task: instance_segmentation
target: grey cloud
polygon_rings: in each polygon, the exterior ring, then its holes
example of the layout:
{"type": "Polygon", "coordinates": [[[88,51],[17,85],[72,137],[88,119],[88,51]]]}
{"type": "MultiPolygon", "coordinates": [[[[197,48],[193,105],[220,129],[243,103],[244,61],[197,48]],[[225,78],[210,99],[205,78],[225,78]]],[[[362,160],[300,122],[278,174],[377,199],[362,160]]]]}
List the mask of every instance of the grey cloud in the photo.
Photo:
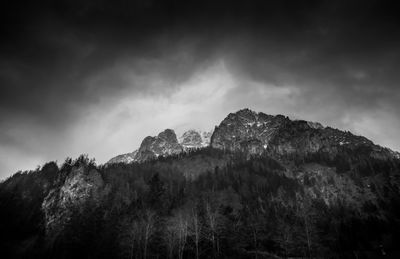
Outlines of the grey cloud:
{"type": "MultiPolygon", "coordinates": [[[[398,88],[400,60],[400,34],[398,30],[399,21],[396,3],[388,1],[295,1],[218,1],[101,1],[46,1],[39,3],[28,1],[22,5],[8,2],[0,14],[0,32],[4,36],[0,48],[0,146],[18,150],[27,157],[41,156],[46,159],[51,157],[50,153],[61,155],[78,152],[79,147],[71,147],[71,138],[91,111],[106,112],[118,105],[121,99],[128,97],[132,100],[167,97],[181,90],[193,77],[222,59],[238,85],[231,89],[221,101],[221,109],[250,107],[256,110],[271,109],[275,112],[317,120],[340,127],[355,128],[343,119],[350,114],[374,117],[376,113],[385,112],[387,124],[399,125],[400,93],[398,88]],[[46,142],[45,148],[30,139],[46,142]],[[275,101],[266,95],[272,93],[276,95],[275,101]],[[264,104],[267,98],[275,107],[264,104]]],[[[117,118],[109,119],[116,124],[121,121],[134,111],[128,111],[117,118]]],[[[377,140],[388,144],[393,136],[392,131],[386,141],[382,137],[377,140]]]]}

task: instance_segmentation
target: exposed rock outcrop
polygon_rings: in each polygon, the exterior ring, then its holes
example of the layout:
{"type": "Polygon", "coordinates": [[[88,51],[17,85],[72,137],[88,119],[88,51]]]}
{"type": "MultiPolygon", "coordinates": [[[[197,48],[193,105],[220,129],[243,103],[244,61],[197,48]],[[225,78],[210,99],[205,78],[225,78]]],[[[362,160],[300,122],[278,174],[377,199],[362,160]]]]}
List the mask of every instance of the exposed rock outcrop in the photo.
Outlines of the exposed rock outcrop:
{"type": "Polygon", "coordinates": [[[211,146],[215,148],[236,151],[248,152],[251,154],[261,154],[265,148],[266,149],[270,141],[274,138],[280,127],[291,120],[281,115],[273,116],[262,113],[257,113],[248,109],[244,109],[234,113],[230,113],[215,129],[211,139],[211,146]]]}
{"type": "Polygon", "coordinates": [[[182,136],[179,139],[179,141],[184,150],[199,148],[205,147],[209,146],[212,133],[210,132],[205,132],[193,130],[187,130],[189,131],[184,132],[182,136]]]}
{"type": "Polygon", "coordinates": [[[136,157],[136,161],[144,161],[150,159],[156,158],[160,156],[166,156],[180,153],[183,150],[181,146],[178,142],[176,135],[174,131],[170,129],[166,129],[155,137],[151,137],[149,136],[145,138],[142,142],[140,147],[138,150],[136,157]]]}
{"type": "Polygon", "coordinates": [[[68,175],[64,179],[60,178],[56,188],[52,189],[48,195],[45,198],[42,204],[42,208],[45,216],[46,228],[46,232],[50,237],[54,231],[56,233],[62,226],[68,222],[73,213],[82,209],[84,203],[90,201],[95,205],[100,203],[102,194],[102,188],[104,184],[103,180],[99,172],[94,169],[90,169],[86,166],[73,167],[68,175]]]}

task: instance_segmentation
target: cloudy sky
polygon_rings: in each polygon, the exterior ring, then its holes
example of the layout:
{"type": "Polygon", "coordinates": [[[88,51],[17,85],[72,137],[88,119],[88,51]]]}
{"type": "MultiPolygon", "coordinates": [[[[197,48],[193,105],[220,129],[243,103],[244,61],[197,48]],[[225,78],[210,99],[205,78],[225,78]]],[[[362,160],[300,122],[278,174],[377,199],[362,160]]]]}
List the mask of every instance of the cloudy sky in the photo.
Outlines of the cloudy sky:
{"type": "Polygon", "coordinates": [[[74,157],[85,152],[102,164],[116,154],[134,151],[146,135],[154,135],[166,128],[174,128],[178,134],[188,128],[211,129],[229,113],[245,107],[271,114],[284,114],[294,119],[300,118],[351,131],[369,138],[378,144],[400,151],[400,33],[399,8],[391,1],[287,1],[229,1],[193,0],[79,1],[6,1],[2,2],[0,13],[0,180],[19,170],[31,169],[50,160],[63,161],[67,156],[74,157]]]}

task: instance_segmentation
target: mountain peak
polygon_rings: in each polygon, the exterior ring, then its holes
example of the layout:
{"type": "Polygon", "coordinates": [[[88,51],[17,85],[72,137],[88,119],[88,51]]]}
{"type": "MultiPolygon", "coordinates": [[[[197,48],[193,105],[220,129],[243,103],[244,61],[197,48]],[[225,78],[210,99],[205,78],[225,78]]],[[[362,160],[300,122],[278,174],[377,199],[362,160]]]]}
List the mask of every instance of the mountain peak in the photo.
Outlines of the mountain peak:
{"type": "Polygon", "coordinates": [[[237,112],[231,113],[226,117],[232,119],[237,118],[241,118],[254,119],[258,117],[258,113],[247,108],[243,108],[245,109],[238,110],[237,112]]]}
{"type": "Polygon", "coordinates": [[[179,141],[182,146],[184,150],[209,146],[212,133],[212,132],[201,131],[193,129],[191,129],[187,131],[183,133],[183,134],[179,139],[179,141]]]}
{"type": "Polygon", "coordinates": [[[258,114],[258,113],[248,108],[245,108],[241,109],[234,113],[237,114],[251,114],[255,115],[258,114]]]}
{"type": "Polygon", "coordinates": [[[111,159],[107,162],[108,164],[115,163],[122,163],[141,162],[161,156],[166,156],[180,153],[183,149],[178,142],[177,137],[174,130],[170,129],[166,129],[155,136],[149,136],[145,137],[141,143],[140,148],[130,153],[119,155],[111,159]]]}
{"type": "Polygon", "coordinates": [[[165,129],[165,130],[159,133],[157,137],[160,138],[167,140],[171,140],[172,141],[177,142],[177,139],[175,131],[171,129],[165,129]]]}
{"type": "Polygon", "coordinates": [[[268,143],[277,131],[281,124],[283,124],[290,119],[281,115],[274,116],[255,112],[249,109],[245,108],[234,113],[230,113],[215,129],[211,142],[212,147],[220,149],[226,149],[234,151],[239,150],[252,153],[260,153],[267,147],[268,143]]]}
{"type": "Polygon", "coordinates": [[[138,151],[136,156],[135,161],[143,161],[161,156],[176,154],[181,152],[182,148],[179,144],[175,132],[171,129],[166,129],[158,134],[156,137],[146,137],[143,141],[138,151]]]}

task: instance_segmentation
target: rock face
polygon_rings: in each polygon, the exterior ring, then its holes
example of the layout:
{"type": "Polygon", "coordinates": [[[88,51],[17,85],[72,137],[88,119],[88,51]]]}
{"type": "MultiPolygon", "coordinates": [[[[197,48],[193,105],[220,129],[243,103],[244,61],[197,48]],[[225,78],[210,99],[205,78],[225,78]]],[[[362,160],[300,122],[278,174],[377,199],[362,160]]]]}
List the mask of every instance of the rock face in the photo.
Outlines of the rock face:
{"type": "Polygon", "coordinates": [[[281,115],[273,116],[262,113],[257,113],[248,109],[244,109],[234,113],[230,113],[215,129],[211,139],[211,146],[214,148],[231,150],[232,151],[239,151],[248,152],[251,154],[259,154],[263,152],[263,150],[267,148],[270,142],[276,135],[280,127],[289,121],[289,119],[281,115]]]}
{"type": "Polygon", "coordinates": [[[143,161],[161,156],[166,156],[180,153],[183,149],[178,142],[176,135],[174,131],[170,129],[166,129],[155,137],[148,136],[143,140],[139,149],[136,156],[136,161],[143,161]]]}
{"type": "Polygon", "coordinates": [[[166,156],[170,155],[177,154],[183,151],[182,146],[178,142],[176,135],[174,131],[170,129],[167,129],[153,137],[151,136],[146,137],[142,142],[138,150],[136,150],[130,153],[119,155],[111,159],[107,162],[108,164],[117,163],[121,163],[142,162],[147,160],[156,158],[160,156],[166,156]]]}
{"type": "Polygon", "coordinates": [[[209,146],[212,133],[210,132],[204,132],[193,130],[187,130],[179,139],[179,141],[184,150],[187,150],[195,148],[200,148],[209,146]]]}
{"type": "Polygon", "coordinates": [[[352,133],[342,131],[328,127],[323,127],[322,124],[300,120],[291,120],[287,117],[280,115],[273,116],[262,113],[257,113],[248,109],[244,109],[230,114],[216,127],[212,136],[210,145],[214,148],[225,149],[232,151],[240,151],[251,155],[258,154],[265,152],[274,157],[281,156],[294,155],[304,157],[308,155],[320,152],[326,153],[333,158],[340,152],[345,149],[354,151],[359,149],[368,150],[368,155],[378,159],[387,159],[395,158],[397,154],[389,149],[375,145],[369,140],[364,137],[353,135],[352,133]]]}
{"type": "Polygon", "coordinates": [[[181,145],[186,149],[188,149],[200,146],[202,144],[202,140],[201,136],[198,132],[193,130],[190,130],[186,132],[181,136],[180,141],[181,145]]]}
{"type": "Polygon", "coordinates": [[[211,141],[211,137],[213,133],[212,131],[202,131],[201,133],[202,141],[203,139],[202,145],[205,146],[209,146],[211,141]]]}
{"type": "Polygon", "coordinates": [[[43,199],[42,208],[45,216],[46,228],[46,232],[51,236],[53,232],[57,232],[65,223],[67,223],[74,211],[82,209],[82,204],[90,200],[95,204],[99,204],[102,195],[101,190],[104,184],[103,180],[99,172],[94,169],[89,169],[84,166],[77,167],[73,167],[68,175],[63,179],[59,179],[58,186],[50,191],[48,195],[43,199]]]}

